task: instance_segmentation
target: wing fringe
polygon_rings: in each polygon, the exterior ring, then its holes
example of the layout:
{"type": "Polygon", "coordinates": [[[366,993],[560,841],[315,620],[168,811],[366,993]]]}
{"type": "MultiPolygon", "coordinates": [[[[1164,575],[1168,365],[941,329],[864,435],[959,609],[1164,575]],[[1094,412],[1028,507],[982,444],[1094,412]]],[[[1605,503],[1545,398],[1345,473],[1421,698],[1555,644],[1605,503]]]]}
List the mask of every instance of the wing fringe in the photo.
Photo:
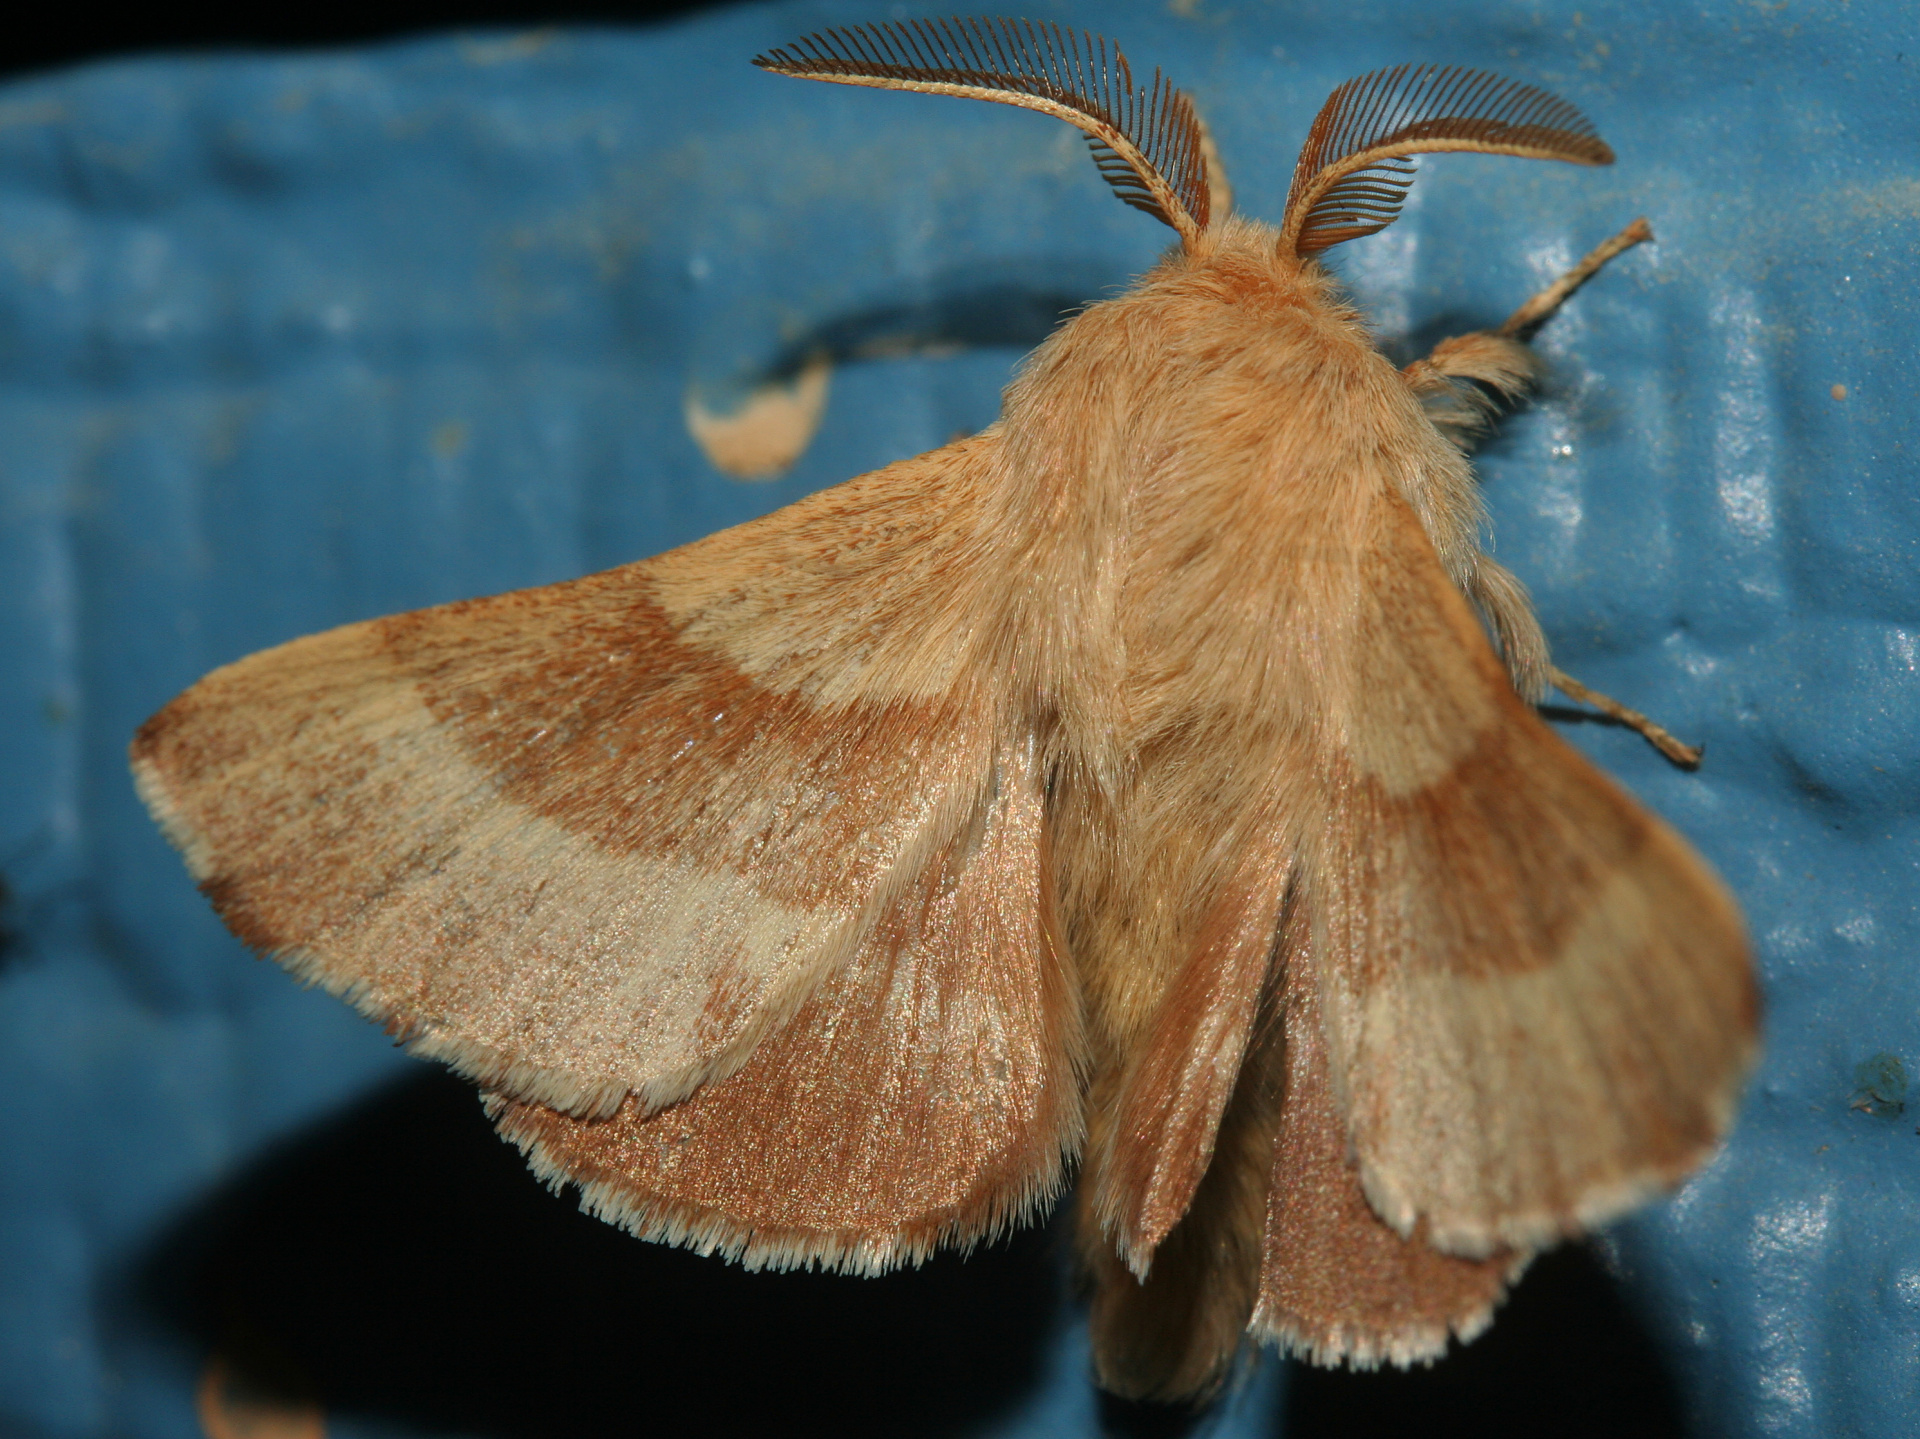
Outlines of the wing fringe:
{"type": "Polygon", "coordinates": [[[583,1166],[547,1133],[554,1117],[541,1106],[518,1103],[496,1092],[482,1093],[483,1108],[501,1136],[520,1150],[536,1178],[556,1195],[574,1185],[583,1211],[640,1239],[735,1263],[750,1271],[815,1270],[870,1277],[919,1266],[942,1250],[968,1255],[978,1246],[993,1244],[1046,1214],[1066,1185],[1066,1158],[1056,1150],[1047,1166],[965,1208],[927,1214],[916,1221],[883,1232],[859,1226],[828,1228],[746,1222],[714,1206],[645,1191],[620,1175],[583,1166]]]}

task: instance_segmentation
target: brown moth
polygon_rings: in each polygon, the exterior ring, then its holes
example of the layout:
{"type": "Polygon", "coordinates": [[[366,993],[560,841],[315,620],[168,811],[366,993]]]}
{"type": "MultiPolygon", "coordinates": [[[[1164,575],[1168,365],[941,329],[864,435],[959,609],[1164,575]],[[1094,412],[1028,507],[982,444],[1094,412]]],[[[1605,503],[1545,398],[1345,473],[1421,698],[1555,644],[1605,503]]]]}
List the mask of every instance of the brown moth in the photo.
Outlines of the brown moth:
{"type": "Polygon", "coordinates": [[[1738,912],[1682,840],[1552,734],[1531,708],[1557,673],[1522,587],[1477,547],[1483,517],[1465,450],[1493,397],[1518,395],[1535,371],[1522,337],[1643,226],[1631,229],[1496,331],[1454,338],[1403,371],[1383,359],[1317,256],[1394,221],[1420,151],[1469,150],[1605,165],[1612,154],[1573,107],[1532,87],[1469,71],[1405,65],[1341,85],[1311,127],[1279,228],[1226,214],[1223,179],[1189,99],[1158,77],[1138,88],[1117,48],[1057,27],[988,19],[831,30],[755,61],[784,75],[997,100],[1054,114],[1083,130],[1120,198],[1172,226],[1180,244],[1126,294],[1078,313],[1030,357],[991,428],[654,559],[572,582],[348,626],[255,655],[211,674],[145,724],[131,750],[140,792],[236,934],[479,1083],[494,1122],[544,1177],[635,1234],[759,1265],[878,1272],[993,1235],[1045,1208],[1075,1162],[1100,1383],[1128,1395],[1205,1395],[1250,1334],[1325,1363],[1421,1362],[1477,1332],[1533,1252],[1620,1214],[1688,1174],[1724,1133],[1755,1048],[1757,998],[1738,912]]]}

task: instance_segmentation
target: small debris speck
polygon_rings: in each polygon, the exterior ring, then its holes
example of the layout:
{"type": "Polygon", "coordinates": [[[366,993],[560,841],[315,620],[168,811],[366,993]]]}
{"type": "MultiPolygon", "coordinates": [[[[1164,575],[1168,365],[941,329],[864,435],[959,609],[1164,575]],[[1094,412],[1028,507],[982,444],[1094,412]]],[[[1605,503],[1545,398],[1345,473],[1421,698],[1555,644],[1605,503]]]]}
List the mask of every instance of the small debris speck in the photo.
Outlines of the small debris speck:
{"type": "Polygon", "coordinates": [[[1880,1052],[1856,1065],[1854,1080],[1855,1088],[1849,1109],[1884,1117],[1899,1113],[1904,1109],[1908,1088],[1908,1080],[1904,1065],[1898,1056],[1888,1052],[1880,1052]]]}

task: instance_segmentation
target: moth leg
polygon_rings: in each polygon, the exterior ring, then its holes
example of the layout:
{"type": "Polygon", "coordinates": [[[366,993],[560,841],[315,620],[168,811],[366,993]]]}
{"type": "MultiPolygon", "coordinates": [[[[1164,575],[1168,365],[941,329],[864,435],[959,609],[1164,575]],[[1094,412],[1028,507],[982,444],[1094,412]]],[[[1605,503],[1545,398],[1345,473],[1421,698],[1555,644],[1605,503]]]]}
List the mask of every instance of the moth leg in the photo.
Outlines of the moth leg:
{"type": "Polygon", "coordinates": [[[1586,704],[1639,733],[1675,764],[1691,770],[1699,766],[1704,747],[1687,745],[1648,717],[1582,684],[1557,668],[1550,668],[1552,684],[1577,702],[1586,704]]]}
{"type": "MultiPolygon", "coordinates": [[[[1641,216],[1593,250],[1568,271],[1526,301],[1494,332],[1476,332],[1442,341],[1429,356],[1406,367],[1403,374],[1438,428],[1464,451],[1484,432],[1497,410],[1524,393],[1538,373],[1538,360],[1525,342],[1574,292],[1619,254],[1653,237],[1649,222],[1641,216]]],[[[1703,753],[1638,712],[1578,682],[1550,664],[1545,641],[1522,585],[1512,574],[1483,555],[1466,589],[1487,619],[1520,695],[1537,704],[1551,686],[1638,732],[1676,765],[1696,768],[1703,753]]]]}
{"type": "Polygon", "coordinates": [[[1429,355],[1406,366],[1401,373],[1435,427],[1463,453],[1469,453],[1490,426],[1496,415],[1531,389],[1543,366],[1524,340],[1498,332],[1478,331],[1442,340],[1429,355]]]}
{"type": "Polygon", "coordinates": [[[1475,332],[1441,341],[1428,356],[1407,366],[1402,373],[1437,426],[1465,452],[1482,435],[1496,412],[1528,390],[1539,373],[1539,362],[1525,343],[1575,291],[1614,258],[1635,245],[1652,239],[1651,227],[1643,216],[1597,247],[1558,279],[1527,300],[1495,331],[1475,332]]]}
{"type": "MultiPolygon", "coordinates": [[[[1526,393],[1538,375],[1541,363],[1523,340],[1483,330],[1443,340],[1428,356],[1408,366],[1401,372],[1431,423],[1463,455],[1469,454],[1498,413],[1526,393]]],[[[1522,582],[1476,547],[1469,564],[1456,571],[1456,580],[1483,617],[1517,691],[1528,703],[1538,703],[1551,686],[1547,645],[1522,582]]],[[[1477,499],[1461,501],[1477,508],[1477,499]]]]}
{"type": "Polygon", "coordinates": [[[1538,704],[1552,687],[1555,673],[1551,665],[1548,645],[1523,584],[1514,574],[1483,552],[1478,554],[1464,591],[1481,614],[1495,642],[1516,692],[1530,704],[1538,704]]]}
{"type": "MultiPolygon", "coordinates": [[[[1530,298],[1505,321],[1497,333],[1501,338],[1524,339],[1537,330],[1582,285],[1615,257],[1636,245],[1654,238],[1648,221],[1642,216],[1601,244],[1557,280],[1530,298]]],[[[1702,757],[1702,747],[1687,745],[1644,715],[1578,682],[1557,668],[1549,668],[1551,683],[1577,702],[1587,704],[1641,734],[1675,764],[1688,769],[1697,767],[1702,757]]]]}
{"type": "Polygon", "coordinates": [[[1497,333],[1503,337],[1526,339],[1552,316],[1573,293],[1611,260],[1633,246],[1653,238],[1649,222],[1641,216],[1596,248],[1562,276],[1529,299],[1504,322],[1497,333]]]}

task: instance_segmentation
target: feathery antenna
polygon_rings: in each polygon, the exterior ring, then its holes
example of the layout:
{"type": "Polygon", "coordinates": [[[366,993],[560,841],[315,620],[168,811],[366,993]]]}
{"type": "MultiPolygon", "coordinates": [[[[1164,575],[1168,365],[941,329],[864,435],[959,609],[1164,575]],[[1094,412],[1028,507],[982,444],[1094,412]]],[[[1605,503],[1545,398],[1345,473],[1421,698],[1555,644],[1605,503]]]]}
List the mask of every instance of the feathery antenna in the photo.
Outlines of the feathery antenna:
{"type": "Polygon", "coordinates": [[[1453,67],[1400,65],[1352,79],[1333,91],[1317,116],[1297,162],[1283,225],[1284,238],[1300,256],[1313,254],[1347,240],[1379,232],[1397,218],[1415,173],[1414,153],[1472,151],[1600,165],[1613,163],[1613,153],[1577,108],[1546,91],[1485,72],[1453,67]]]}
{"type": "Polygon", "coordinates": [[[1150,85],[1136,89],[1129,63],[1117,45],[1097,36],[1051,24],[999,17],[867,24],[823,31],[754,59],[753,64],[775,73],[839,83],[960,95],[1042,111],[1067,121],[1086,133],[1097,168],[1123,201],[1169,224],[1190,247],[1209,223],[1209,186],[1202,131],[1189,98],[1155,71],[1150,85]]]}

